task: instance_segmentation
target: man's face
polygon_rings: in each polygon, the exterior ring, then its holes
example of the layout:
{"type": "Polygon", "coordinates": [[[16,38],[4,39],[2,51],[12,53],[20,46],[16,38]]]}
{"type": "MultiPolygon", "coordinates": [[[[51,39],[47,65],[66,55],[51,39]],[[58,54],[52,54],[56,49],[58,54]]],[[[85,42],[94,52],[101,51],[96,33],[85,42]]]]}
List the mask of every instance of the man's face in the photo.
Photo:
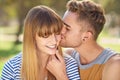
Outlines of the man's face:
{"type": "Polygon", "coordinates": [[[61,46],[66,47],[70,47],[75,48],[80,46],[82,42],[82,38],[81,25],[78,23],[77,18],[77,14],[72,12],[66,11],[66,12],[63,17],[64,24],[65,24],[62,30],[62,38],[60,44],[61,46]]]}

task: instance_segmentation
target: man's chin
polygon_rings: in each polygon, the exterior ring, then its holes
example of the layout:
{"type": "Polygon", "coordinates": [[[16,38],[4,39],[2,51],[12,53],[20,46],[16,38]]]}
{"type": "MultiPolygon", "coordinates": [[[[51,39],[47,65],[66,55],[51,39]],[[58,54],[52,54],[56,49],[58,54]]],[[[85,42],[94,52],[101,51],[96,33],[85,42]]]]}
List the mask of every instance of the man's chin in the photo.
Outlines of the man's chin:
{"type": "Polygon", "coordinates": [[[58,44],[62,47],[64,47],[66,45],[62,43],[58,44]]]}
{"type": "Polygon", "coordinates": [[[67,48],[66,44],[60,43],[61,48],[62,47],[67,48]]]}
{"type": "Polygon", "coordinates": [[[65,41],[63,40],[64,41],[61,40],[59,45],[62,47],[67,48],[68,47],[65,41]]]}

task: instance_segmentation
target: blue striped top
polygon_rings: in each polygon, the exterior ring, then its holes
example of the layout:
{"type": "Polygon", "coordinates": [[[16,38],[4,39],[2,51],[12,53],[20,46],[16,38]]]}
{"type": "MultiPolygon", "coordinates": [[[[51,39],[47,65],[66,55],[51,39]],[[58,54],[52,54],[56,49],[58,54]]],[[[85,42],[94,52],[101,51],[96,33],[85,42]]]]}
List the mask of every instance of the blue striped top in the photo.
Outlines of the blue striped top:
{"type": "MultiPolygon", "coordinates": [[[[20,75],[21,63],[22,57],[22,53],[19,54],[12,58],[7,62],[5,64],[2,71],[1,80],[21,80],[20,75]]],[[[69,80],[80,80],[79,71],[78,70],[78,66],[76,62],[71,56],[67,55],[67,57],[65,54],[64,60],[65,58],[66,68],[67,72],[66,70],[69,80]]]]}

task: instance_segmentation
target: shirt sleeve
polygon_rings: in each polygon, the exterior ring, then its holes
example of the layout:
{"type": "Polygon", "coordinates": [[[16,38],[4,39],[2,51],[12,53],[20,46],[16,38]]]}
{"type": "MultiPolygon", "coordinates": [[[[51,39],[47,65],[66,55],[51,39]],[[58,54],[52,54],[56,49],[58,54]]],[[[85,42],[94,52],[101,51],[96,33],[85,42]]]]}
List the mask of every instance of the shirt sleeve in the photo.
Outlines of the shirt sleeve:
{"type": "Polygon", "coordinates": [[[14,80],[14,71],[13,67],[12,62],[10,59],[8,62],[6,62],[4,66],[2,71],[1,80],[14,80]]]}
{"type": "Polygon", "coordinates": [[[74,59],[70,56],[68,55],[64,57],[65,59],[66,67],[67,73],[69,80],[80,80],[80,76],[77,62],[76,63],[75,59],[74,59]]]}
{"type": "Polygon", "coordinates": [[[20,76],[21,62],[22,58],[22,54],[20,51],[20,53],[12,58],[6,62],[3,68],[1,78],[0,80],[21,80],[20,76]]]}

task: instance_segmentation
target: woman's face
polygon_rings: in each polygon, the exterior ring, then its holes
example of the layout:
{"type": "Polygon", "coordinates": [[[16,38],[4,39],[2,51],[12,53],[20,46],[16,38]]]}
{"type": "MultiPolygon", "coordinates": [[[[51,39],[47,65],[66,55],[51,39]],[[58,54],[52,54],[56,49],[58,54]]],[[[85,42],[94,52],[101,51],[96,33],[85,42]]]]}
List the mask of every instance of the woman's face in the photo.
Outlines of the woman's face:
{"type": "Polygon", "coordinates": [[[53,34],[47,37],[38,37],[40,36],[36,35],[36,40],[37,48],[40,53],[43,53],[51,55],[56,53],[57,47],[61,39],[61,35],[59,34],[60,35],[53,34]]]}

